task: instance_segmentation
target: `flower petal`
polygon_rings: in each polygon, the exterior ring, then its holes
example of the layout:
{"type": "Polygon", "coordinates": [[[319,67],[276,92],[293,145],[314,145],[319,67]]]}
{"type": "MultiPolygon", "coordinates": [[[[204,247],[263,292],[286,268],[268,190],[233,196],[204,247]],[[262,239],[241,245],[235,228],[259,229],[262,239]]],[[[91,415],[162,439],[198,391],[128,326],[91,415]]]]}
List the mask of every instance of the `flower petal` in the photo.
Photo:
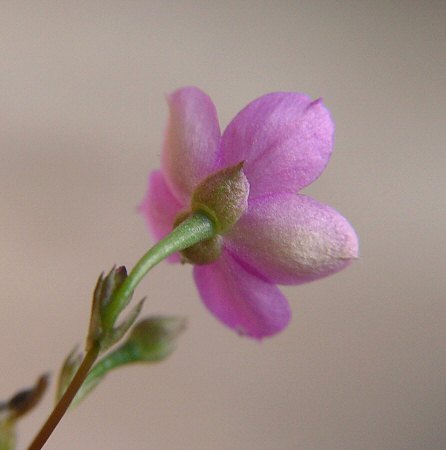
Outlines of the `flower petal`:
{"type": "Polygon", "coordinates": [[[346,219],[333,209],[307,196],[283,193],[270,195],[251,201],[247,212],[239,221],[225,238],[225,243],[238,257],[262,276],[274,283],[283,284],[300,284],[330,275],[346,267],[358,254],[358,239],[353,229],[346,219]]]}
{"type": "Polygon", "coordinates": [[[177,197],[185,202],[189,199],[191,193],[197,184],[214,170],[220,139],[220,131],[215,107],[210,98],[200,90],[192,87],[187,87],[176,91],[168,97],[170,109],[170,117],[166,134],[162,163],[169,187],[177,197]]]}
{"type": "Polygon", "coordinates": [[[209,310],[227,326],[236,330],[241,334],[260,339],[277,333],[288,324],[291,314],[288,303],[278,288],[253,274],[242,264],[237,261],[228,251],[224,250],[221,257],[215,262],[211,264],[194,267],[194,273],[195,281],[202,299],[209,310]]]}
{"type": "MultiPolygon", "coordinates": [[[[150,230],[156,241],[160,240],[172,231],[174,220],[179,211],[183,210],[183,205],[174,197],[166,183],[163,174],[159,171],[155,171],[150,174],[149,180],[148,189],[145,197],[138,209],[144,216],[146,220],[150,230]]],[[[178,255],[173,255],[168,259],[172,262],[180,261],[178,255]]]]}
{"type": "Polygon", "coordinates": [[[245,161],[244,170],[251,186],[250,197],[254,198],[265,193],[280,192],[296,192],[316,179],[326,166],[332,151],[334,126],[329,113],[320,100],[313,101],[305,95],[296,93],[271,93],[257,99],[244,108],[232,121],[223,134],[220,167],[233,165],[243,160],[245,161]]]}

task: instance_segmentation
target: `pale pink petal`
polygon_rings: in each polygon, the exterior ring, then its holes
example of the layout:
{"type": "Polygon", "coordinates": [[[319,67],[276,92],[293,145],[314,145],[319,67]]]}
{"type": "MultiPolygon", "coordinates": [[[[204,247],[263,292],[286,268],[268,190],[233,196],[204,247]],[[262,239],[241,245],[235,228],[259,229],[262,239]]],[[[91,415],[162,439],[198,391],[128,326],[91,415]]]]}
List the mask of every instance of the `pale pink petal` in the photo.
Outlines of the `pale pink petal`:
{"type": "Polygon", "coordinates": [[[233,165],[243,160],[245,161],[244,170],[251,187],[250,194],[251,198],[268,193],[277,192],[296,192],[316,179],[326,166],[332,150],[334,127],[331,117],[321,100],[312,101],[306,95],[295,93],[270,93],[252,102],[234,118],[225,131],[222,137],[220,167],[233,165]]]}
{"type": "Polygon", "coordinates": [[[170,110],[169,122],[166,132],[165,143],[162,160],[163,172],[166,177],[166,181],[176,197],[185,202],[189,199],[193,190],[201,180],[214,171],[220,139],[220,132],[216,110],[210,98],[200,90],[192,87],[188,87],[176,91],[168,97],[170,110]]]}
{"type": "Polygon", "coordinates": [[[238,257],[271,282],[281,284],[300,284],[330,275],[342,269],[358,256],[358,240],[355,232],[346,219],[333,209],[307,196],[283,193],[260,197],[250,202],[248,210],[225,238],[225,243],[238,257]]]}
{"type": "MultiPolygon", "coordinates": [[[[150,230],[156,241],[160,240],[172,231],[175,217],[184,207],[173,195],[170,191],[165,181],[163,174],[159,171],[153,171],[149,178],[148,189],[145,197],[139,207],[139,211],[144,215],[150,230]]],[[[172,262],[180,261],[178,255],[173,255],[168,259],[172,262]]]]}
{"type": "Polygon", "coordinates": [[[278,333],[288,324],[291,314],[288,302],[277,287],[251,273],[247,267],[240,263],[228,252],[224,250],[220,258],[211,264],[194,267],[194,278],[200,294],[207,308],[225,324],[240,333],[258,339],[278,333]]]}

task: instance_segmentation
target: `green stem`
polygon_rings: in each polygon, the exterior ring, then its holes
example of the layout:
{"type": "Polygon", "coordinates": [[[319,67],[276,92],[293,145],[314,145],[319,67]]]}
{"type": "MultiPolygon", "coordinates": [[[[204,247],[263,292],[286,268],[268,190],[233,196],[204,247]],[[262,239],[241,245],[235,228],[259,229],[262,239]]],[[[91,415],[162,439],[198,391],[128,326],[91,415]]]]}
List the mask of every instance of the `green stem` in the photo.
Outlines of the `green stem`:
{"type": "MultiPolygon", "coordinates": [[[[195,213],[179,225],[168,235],[149,250],[138,262],[120,287],[113,296],[102,319],[104,328],[109,330],[113,328],[114,324],[120,313],[126,306],[135,288],[151,268],[173,253],[183,250],[197,243],[211,238],[216,235],[215,226],[212,220],[202,213],[195,213]]],[[[88,351],[68,388],[27,450],[40,450],[44,445],[58,424],[87,377],[100,352],[100,343],[95,343],[88,351]]]]}
{"type": "Polygon", "coordinates": [[[85,380],[91,368],[99,354],[100,346],[95,344],[87,353],[84,358],[71,383],[45,423],[28,448],[28,450],[39,450],[43,447],[54,430],[62,418],[80,388],[85,380]]]}
{"type": "Polygon", "coordinates": [[[209,217],[201,213],[195,213],[179,225],[168,235],[151,248],[137,263],[123,283],[113,296],[102,318],[105,329],[111,329],[120,313],[126,305],[135,288],[151,268],[170,255],[174,253],[185,249],[201,241],[212,238],[216,233],[214,224],[209,217]]]}

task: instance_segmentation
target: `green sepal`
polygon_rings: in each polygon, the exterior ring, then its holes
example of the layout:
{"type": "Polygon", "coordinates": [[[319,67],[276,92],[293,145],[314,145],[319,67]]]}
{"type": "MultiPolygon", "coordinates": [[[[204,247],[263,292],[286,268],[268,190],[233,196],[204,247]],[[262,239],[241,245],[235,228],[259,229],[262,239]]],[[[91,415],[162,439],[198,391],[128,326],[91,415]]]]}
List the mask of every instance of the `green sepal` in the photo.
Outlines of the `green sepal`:
{"type": "Polygon", "coordinates": [[[218,234],[222,234],[230,230],[233,226],[247,210],[248,205],[249,187],[249,183],[243,172],[244,161],[233,166],[228,167],[210,175],[197,186],[192,194],[191,205],[192,212],[202,212],[209,216],[214,222],[218,234]]]}
{"type": "Polygon", "coordinates": [[[73,401],[73,406],[79,404],[105,377],[111,370],[128,364],[157,362],[163,360],[172,354],[176,347],[177,339],[180,334],[185,330],[186,322],[184,318],[170,317],[151,317],[142,320],[136,324],[123,344],[105,356],[93,367],[84,383],[73,401]]]}

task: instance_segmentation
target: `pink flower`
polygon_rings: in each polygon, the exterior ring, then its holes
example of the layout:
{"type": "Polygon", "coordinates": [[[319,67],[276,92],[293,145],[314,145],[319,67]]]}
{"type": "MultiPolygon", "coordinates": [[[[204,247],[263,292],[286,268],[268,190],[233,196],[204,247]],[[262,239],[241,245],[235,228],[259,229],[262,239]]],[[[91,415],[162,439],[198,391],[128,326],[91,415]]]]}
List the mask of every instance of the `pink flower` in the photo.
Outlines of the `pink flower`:
{"type": "Polygon", "coordinates": [[[197,88],[189,87],[178,90],[169,96],[170,113],[162,159],[162,170],[151,173],[148,191],[141,208],[155,237],[159,240],[170,232],[179,213],[190,208],[191,198],[197,186],[209,175],[244,161],[243,171],[249,184],[249,194],[246,211],[235,225],[218,238],[219,253],[211,262],[194,265],[194,278],[200,294],[207,308],[225,324],[241,333],[258,339],[277,333],[286,326],[290,318],[290,309],[287,301],[276,285],[301,284],[333,274],[344,268],[358,255],[358,243],[357,236],[348,221],[333,209],[297,192],[318,178],[328,161],[332,150],[334,126],[329,113],[320,100],[312,101],[305,95],[296,93],[271,93],[257,99],[244,108],[231,122],[221,136],[215,107],[209,97],[197,88]]]}

